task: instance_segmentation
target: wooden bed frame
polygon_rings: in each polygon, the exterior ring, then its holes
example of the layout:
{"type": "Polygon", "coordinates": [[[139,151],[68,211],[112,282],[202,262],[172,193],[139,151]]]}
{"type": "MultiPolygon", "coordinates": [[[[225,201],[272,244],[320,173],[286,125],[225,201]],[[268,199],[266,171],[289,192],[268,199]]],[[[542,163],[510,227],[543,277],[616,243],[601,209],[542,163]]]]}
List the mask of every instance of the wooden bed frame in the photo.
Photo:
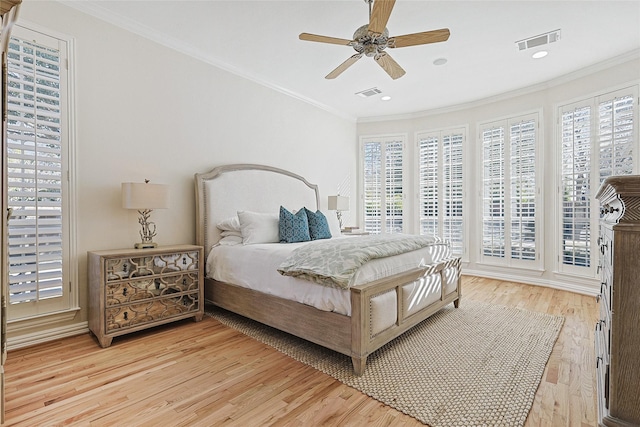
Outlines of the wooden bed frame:
{"type": "MultiPolygon", "coordinates": [[[[379,280],[350,288],[351,316],[320,310],[307,305],[266,294],[246,288],[205,278],[205,300],[215,305],[318,344],[351,357],[356,375],[361,375],[365,370],[367,357],[374,351],[452,302],[458,308],[461,297],[461,258],[451,257],[435,264],[417,268],[379,280]],[[416,287],[440,288],[437,300],[426,305],[416,300],[416,287]],[[381,318],[384,326],[380,328],[381,318]]],[[[318,188],[300,176],[284,170],[261,165],[237,164],[216,167],[209,172],[195,174],[196,193],[197,243],[205,247],[205,259],[213,245],[221,238],[216,224],[242,210],[261,212],[278,212],[280,205],[296,210],[303,206],[320,208],[318,188]]]]}

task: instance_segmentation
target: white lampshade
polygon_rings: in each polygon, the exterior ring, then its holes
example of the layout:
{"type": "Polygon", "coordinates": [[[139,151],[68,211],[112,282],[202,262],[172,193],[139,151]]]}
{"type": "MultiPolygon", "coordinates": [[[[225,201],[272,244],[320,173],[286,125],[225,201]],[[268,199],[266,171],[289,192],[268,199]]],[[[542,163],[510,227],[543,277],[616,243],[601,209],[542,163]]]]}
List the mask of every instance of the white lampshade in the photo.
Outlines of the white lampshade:
{"type": "Polygon", "coordinates": [[[349,198],[345,196],[336,195],[338,196],[328,196],[328,210],[346,211],[350,210],[349,209],[349,198]]]}
{"type": "Polygon", "coordinates": [[[148,209],[165,209],[169,207],[168,200],[168,185],[161,184],[141,183],[135,183],[130,182],[126,183],[122,183],[122,208],[143,210],[148,209]]]}

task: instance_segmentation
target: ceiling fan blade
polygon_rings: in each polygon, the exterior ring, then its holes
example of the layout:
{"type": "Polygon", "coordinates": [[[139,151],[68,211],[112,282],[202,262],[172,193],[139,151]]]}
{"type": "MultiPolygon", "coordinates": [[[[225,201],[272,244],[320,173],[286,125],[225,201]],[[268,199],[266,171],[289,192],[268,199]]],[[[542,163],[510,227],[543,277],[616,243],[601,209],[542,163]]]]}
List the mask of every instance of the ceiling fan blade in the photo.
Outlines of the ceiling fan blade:
{"type": "Polygon", "coordinates": [[[298,36],[300,40],[327,43],[342,45],[348,46],[353,42],[350,40],[344,39],[331,37],[312,34],[306,33],[302,33],[298,36]]]}
{"type": "Polygon", "coordinates": [[[371,33],[379,35],[383,33],[385,29],[391,13],[395,3],[395,0],[375,0],[371,14],[370,19],[368,30],[371,33]]]}
{"type": "Polygon", "coordinates": [[[333,79],[335,78],[356,62],[362,57],[362,54],[355,54],[349,58],[328,74],[325,78],[328,79],[333,79]]]}
{"type": "Polygon", "coordinates": [[[402,76],[406,73],[404,69],[389,55],[385,51],[375,56],[375,60],[389,75],[394,80],[402,76]]]}
{"type": "Polygon", "coordinates": [[[442,42],[448,40],[450,33],[449,29],[445,28],[442,29],[417,33],[391,37],[389,39],[389,47],[394,48],[398,48],[410,46],[434,43],[442,42]]]}

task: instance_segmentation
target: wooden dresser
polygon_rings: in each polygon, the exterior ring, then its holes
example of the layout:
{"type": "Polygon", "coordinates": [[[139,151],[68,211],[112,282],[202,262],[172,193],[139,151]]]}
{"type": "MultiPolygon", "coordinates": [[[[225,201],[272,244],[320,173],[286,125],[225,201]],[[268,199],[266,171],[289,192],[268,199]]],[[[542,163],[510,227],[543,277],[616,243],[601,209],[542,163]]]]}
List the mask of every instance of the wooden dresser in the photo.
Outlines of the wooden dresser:
{"type": "Polygon", "coordinates": [[[598,421],[600,426],[640,426],[640,176],[619,176],[606,178],[596,196],[600,203],[600,228],[598,241],[600,262],[598,267],[601,274],[601,285],[599,297],[600,317],[595,329],[596,370],[598,410],[598,421]]]}
{"type": "Polygon", "coordinates": [[[89,285],[89,327],[102,347],[108,347],[114,337],[158,325],[190,317],[197,321],[202,320],[204,312],[203,275],[203,250],[202,246],[184,245],[144,249],[132,249],[110,250],[88,253],[89,285]]]}

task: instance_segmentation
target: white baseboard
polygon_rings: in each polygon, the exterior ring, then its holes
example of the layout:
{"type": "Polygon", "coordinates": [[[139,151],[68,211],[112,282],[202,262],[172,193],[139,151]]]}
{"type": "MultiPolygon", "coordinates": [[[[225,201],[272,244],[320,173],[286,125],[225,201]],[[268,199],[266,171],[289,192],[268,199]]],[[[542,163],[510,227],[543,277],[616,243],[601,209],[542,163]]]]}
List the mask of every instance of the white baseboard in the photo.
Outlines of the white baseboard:
{"type": "Polygon", "coordinates": [[[562,281],[546,279],[541,277],[524,277],[521,275],[512,275],[500,272],[500,273],[477,270],[472,270],[468,269],[463,269],[462,275],[475,276],[526,284],[541,286],[581,294],[595,297],[599,293],[599,289],[590,282],[581,283],[577,282],[562,281]]]}
{"type": "Polygon", "coordinates": [[[84,321],[85,322],[76,323],[69,325],[44,330],[32,333],[19,335],[14,337],[8,337],[7,342],[7,348],[9,351],[55,340],[67,337],[83,334],[88,332],[88,322],[84,321]]]}

